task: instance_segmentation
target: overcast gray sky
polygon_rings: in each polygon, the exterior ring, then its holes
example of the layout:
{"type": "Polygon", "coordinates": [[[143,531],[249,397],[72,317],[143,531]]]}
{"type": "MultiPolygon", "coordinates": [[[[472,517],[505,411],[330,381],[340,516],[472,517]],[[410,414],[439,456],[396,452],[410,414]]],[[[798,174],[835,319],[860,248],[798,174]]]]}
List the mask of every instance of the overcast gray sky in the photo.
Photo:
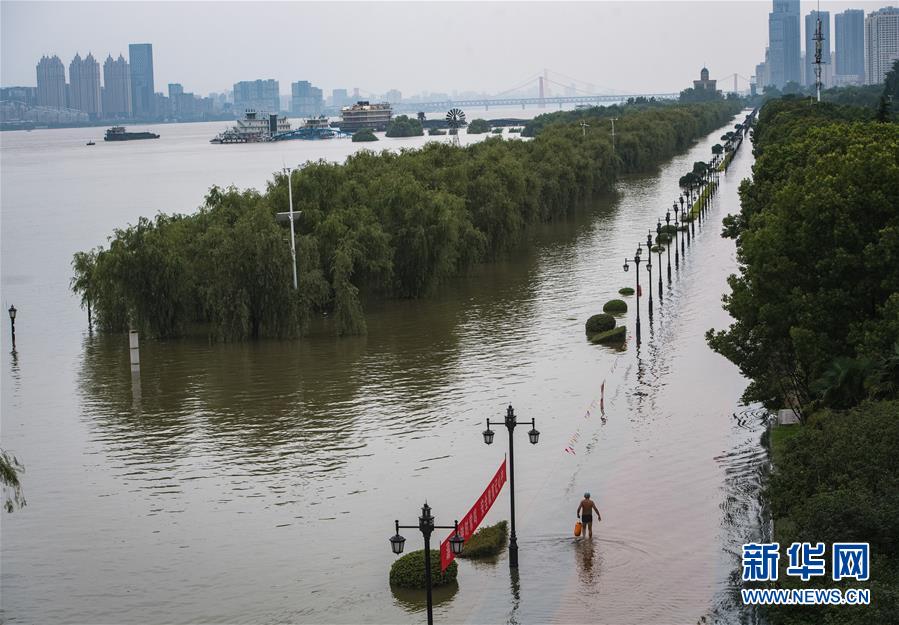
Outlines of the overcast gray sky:
{"type": "MultiPolygon", "coordinates": [[[[426,2],[42,2],[1,0],[0,11],[0,82],[3,86],[36,84],[35,66],[42,54],[58,54],[67,67],[74,54],[92,52],[102,64],[108,53],[128,55],[129,42],[153,43],[156,91],[164,91],[168,82],[181,82],[187,91],[203,94],[230,89],[235,81],[262,78],[279,79],[281,93],[289,93],[291,81],[308,80],[323,89],[360,87],[363,91],[380,93],[395,87],[406,96],[423,91],[504,91],[547,69],[584,82],[628,92],[674,92],[688,86],[703,64],[730,88],[733,72],[749,78],[765,51],[770,1],[642,2],[464,2],[460,3],[426,2]]],[[[821,2],[821,9],[836,13],[850,7],[873,11],[885,2],[821,2]]],[[[802,2],[802,15],[814,9],[816,2],[802,2]]]]}

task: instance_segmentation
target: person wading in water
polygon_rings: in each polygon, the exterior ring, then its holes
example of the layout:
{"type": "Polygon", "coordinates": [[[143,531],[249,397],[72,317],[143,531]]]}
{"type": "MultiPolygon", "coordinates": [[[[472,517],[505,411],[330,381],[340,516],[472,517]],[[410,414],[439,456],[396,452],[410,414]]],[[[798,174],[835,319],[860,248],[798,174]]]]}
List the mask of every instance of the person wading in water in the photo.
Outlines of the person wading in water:
{"type": "Polygon", "coordinates": [[[585,536],[589,531],[589,537],[592,538],[592,522],[593,518],[592,514],[594,510],[596,511],[597,521],[601,521],[601,516],[599,511],[595,504],[590,498],[590,492],[584,492],[584,498],[580,503],[576,513],[581,520],[584,527],[583,532],[585,536]]]}

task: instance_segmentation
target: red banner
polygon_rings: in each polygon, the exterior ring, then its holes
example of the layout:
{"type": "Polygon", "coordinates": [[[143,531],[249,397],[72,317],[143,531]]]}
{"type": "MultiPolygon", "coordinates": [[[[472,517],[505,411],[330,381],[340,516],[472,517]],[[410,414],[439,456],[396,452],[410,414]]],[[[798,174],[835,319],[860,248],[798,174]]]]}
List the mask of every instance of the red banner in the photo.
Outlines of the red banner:
{"type": "MultiPolygon", "coordinates": [[[[466,542],[476,530],[493,504],[506,480],[506,463],[505,459],[483,493],[465,516],[459,523],[459,532],[466,542]]],[[[454,533],[452,530],[440,546],[441,562],[441,572],[445,570],[454,559],[449,542],[454,533]]]]}

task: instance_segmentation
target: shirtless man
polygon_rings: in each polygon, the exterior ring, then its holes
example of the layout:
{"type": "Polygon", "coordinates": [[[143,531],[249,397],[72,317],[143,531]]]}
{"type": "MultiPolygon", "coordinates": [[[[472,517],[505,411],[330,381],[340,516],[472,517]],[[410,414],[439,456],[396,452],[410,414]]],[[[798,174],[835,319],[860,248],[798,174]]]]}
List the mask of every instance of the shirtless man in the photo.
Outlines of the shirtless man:
{"type": "Polygon", "coordinates": [[[598,509],[595,504],[590,498],[590,492],[584,492],[584,498],[580,503],[576,513],[581,520],[584,527],[584,536],[589,532],[589,537],[592,538],[592,512],[596,510],[597,521],[601,521],[601,516],[598,509]]]}

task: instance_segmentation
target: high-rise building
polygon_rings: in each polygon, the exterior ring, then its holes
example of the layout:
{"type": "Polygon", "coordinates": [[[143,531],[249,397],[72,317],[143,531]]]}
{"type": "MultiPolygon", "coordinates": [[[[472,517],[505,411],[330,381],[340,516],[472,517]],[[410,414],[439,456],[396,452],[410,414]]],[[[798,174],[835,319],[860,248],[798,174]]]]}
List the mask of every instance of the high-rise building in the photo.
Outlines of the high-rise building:
{"type": "Polygon", "coordinates": [[[830,65],[832,61],[830,52],[831,48],[830,19],[830,11],[811,11],[805,18],[805,43],[804,84],[812,86],[816,83],[815,66],[815,60],[816,42],[814,38],[816,33],[818,18],[821,22],[821,30],[823,38],[821,45],[822,83],[824,83],[825,73],[825,66],[830,65]]]}
{"type": "Polygon", "coordinates": [[[799,0],[773,0],[773,10],[769,15],[769,68],[771,84],[781,89],[789,82],[799,83],[801,78],[801,46],[799,8],[800,4],[799,0]]]}
{"type": "Polygon", "coordinates": [[[99,118],[102,110],[100,67],[90,52],[83,60],[77,52],[69,67],[69,71],[71,90],[71,107],[82,111],[94,118],[99,118]]]}
{"type": "Polygon", "coordinates": [[[152,44],[143,43],[141,44],[129,44],[129,57],[131,76],[132,109],[134,117],[155,117],[156,113],[152,44]]]}
{"type": "Polygon", "coordinates": [[[398,90],[392,89],[388,90],[384,97],[385,101],[389,103],[398,103],[402,101],[402,93],[398,90]]]}
{"type": "Polygon", "coordinates": [[[878,84],[883,82],[886,74],[892,67],[895,60],[899,59],[899,9],[892,7],[885,7],[866,16],[865,21],[865,84],[878,84]]]}
{"type": "Polygon", "coordinates": [[[859,9],[850,9],[835,15],[835,82],[840,85],[847,84],[861,84],[864,78],[865,64],[865,54],[864,11],[859,9]]]}
{"type": "Polygon", "coordinates": [[[260,113],[276,113],[280,111],[279,90],[279,81],[271,79],[261,80],[251,81],[242,81],[234,84],[234,111],[241,116],[245,110],[252,109],[260,113]]]}
{"type": "Polygon", "coordinates": [[[307,81],[299,81],[291,84],[291,105],[290,109],[293,114],[304,117],[316,117],[321,115],[323,106],[323,93],[321,89],[313,86],[307,81]]]}
{"type": "Polygon", "coordinates": [[[350,100],[346,89],[332,89],[331,105],[338,108],[346,105],[350,103],[350,100]]]}
{"type": "Polygon", "coordinates": [[[130,117],[132,113],[132,102],[130,66],[121,54],[115,60],[109,55],[104,63],[103,70],[104,85],[103,96],[103,114],[108,117],[130,117]]]}
{"type": "Polygon", "coordinates": [[[65,69],[63,63],[57,55],[51,57],[43,56],[36,66],[37,78],[37,105],[59,109],[67,107],[65,69]]]}

